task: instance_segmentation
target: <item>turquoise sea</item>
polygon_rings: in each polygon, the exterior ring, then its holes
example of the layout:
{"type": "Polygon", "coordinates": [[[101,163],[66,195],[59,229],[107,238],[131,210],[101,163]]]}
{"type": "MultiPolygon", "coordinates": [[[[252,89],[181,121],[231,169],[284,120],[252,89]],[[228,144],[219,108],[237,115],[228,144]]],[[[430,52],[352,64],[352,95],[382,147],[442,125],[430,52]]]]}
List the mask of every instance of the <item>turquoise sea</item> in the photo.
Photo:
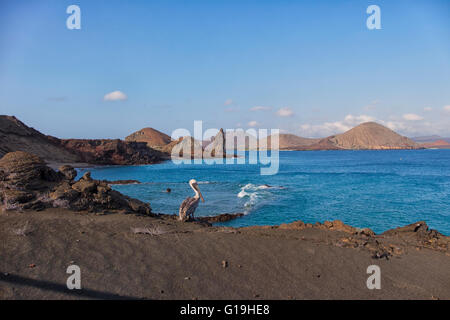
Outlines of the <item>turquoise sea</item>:
{"type": "Polygon", "coordinates": [[[393,150],[389,151],[322,151],[280,152],[280,166],[278,175],[260,176],[260,166],[247,164],[219,165],[177,165],[169,161],[161,164],[142,166],[121,166],[80,169],[81,173],[87,170],[91,171],[93,178],[110,180],[127,179],[140,180],[143,184],[121,185],[113,186],[120,192],[150,203],[154,212],[177,214],[179,205],[188,196],[192,196],[193,192],[187,182],[193,178],[197,180],[206,202],[200,204],[196,212],[198,216],[214,215],[222,213],[244,212],[246,216],[223,224],[229,226],[275,225],[300,220],[311,223],[337,219],[356,227],[369,227],[377,233],[424,219],[431,227],[450,236],[450,150],[393,150]],[[164,192],[171,187],[172,193],[164,192]]]}

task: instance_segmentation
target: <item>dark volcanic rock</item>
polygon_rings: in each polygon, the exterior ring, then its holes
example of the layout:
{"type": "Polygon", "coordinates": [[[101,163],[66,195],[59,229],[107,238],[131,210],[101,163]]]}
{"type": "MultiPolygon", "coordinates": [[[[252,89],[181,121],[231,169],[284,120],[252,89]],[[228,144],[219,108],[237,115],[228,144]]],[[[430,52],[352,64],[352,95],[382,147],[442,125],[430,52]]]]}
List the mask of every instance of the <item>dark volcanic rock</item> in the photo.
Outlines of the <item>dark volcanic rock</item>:
{"type": "Polygon", "coordinates": [[[221,214],[214,216],[198,217],[194,220],[198,221],[212,223],[222,222],[226,222],[243,216],[245,215],[242,213],[224,213],[226,214],[221,214]]]}
{"type": "Polygon", "coordinates": [[[64,177],[71,181],[74,180],[77,175],[77,173],[75,169],[72,166],[68,165],[64,165],[60,167],[59,167],[58,171],[62,174],[64,175],[64,177]]]}
{"type": "Polygon", "coordinates": [[[141,182],[137,180],[111,180],[113,181],[107,180],[101,180],[104,182],[110,185],[119,185],[136,184],[141,184],[141,182]]]}
{"type": "Polygon", "coordinates": [[[414,242],[420,244],[421,246],[445,251],[450,248],[450,237],[445,236],[437,231],[429,228],[425,221],[421,221],[402,227],[401,227],[386,231],[381,235],[386,236],[395,236],[409,242],[414,242]]]}
{"type": "Polygon", "coordinates": [[[133,165],[158,163],[164,160],[168,159],[168,155],[162,152],[153,149],[147,146],[146,142],[139,142],[123,141],[118,139],[112,140],[109,139],[101,140],[68,139],[70,140],[60,140],[62,146],[68,150],[78,155],[78,156],[82,162],[104,165],[133,165]]]}
{"type": "Polygon", "coordinates": [[[48,184],[60,180],[61,178],[54,170],[46,166],[44,161],[40,158],[34,155],[20,151],[9,153],[2,158],[0,160],[1,181],[3,185],[11,189],[17,189],[36,190],[46,188],[48,184]]]}
{"type": "Polygon", "coordinates": [[[132,213],[151,214],[151,209],[149,204],[128,197],[110,188],[106,182],[93,180],[88,172],[78,181],[74,181],[77,172],[70,166],[64,166],[57,172],[46,166],[41,158],[24,152],[7,153],[0,161],[0,199],[2,208],[7,210],[11,209],[18,210],[28,209],[39,210],[51,207],[60,207],[79,211],[83,210],[91,212],[123,211],[132,213]]]}

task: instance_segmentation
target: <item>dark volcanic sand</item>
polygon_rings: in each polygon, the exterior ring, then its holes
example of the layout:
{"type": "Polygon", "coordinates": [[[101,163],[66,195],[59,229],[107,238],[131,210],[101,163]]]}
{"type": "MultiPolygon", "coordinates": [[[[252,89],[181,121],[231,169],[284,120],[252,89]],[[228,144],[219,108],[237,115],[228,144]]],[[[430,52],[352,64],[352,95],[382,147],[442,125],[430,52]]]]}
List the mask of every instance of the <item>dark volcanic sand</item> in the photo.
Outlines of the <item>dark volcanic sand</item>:
{"type": "Polygon", "coordinates": [[[76,213],[55,209],[42,212],[0,213],[0,299],[65,299],[82,298],[217,299],[450,299],[450,251],[439,251],[410,244],[401,239],[387,236],[378,238],[382,242],[396,243],[403,248],[403,253],[387,259],[374,259],[369,251],[359,248],[346,248],[335,244],[349,233],[312,228],[297,230],[269,228],[253,228],[239,229],[210,227],[197,223],[181,223],[168,217],[158,218],[120,214],[100,215],[76,213]],[[80,266],[83,291],[78,294],[65,288],[67,276],[66,269],[71,263],[80,266]],[[381,267],[381,290],[370,290],[366,288],[367,267],[374,264],[381,267]],[[135,234],[131,228],[149,227],[160,235],[135,234]],[[26,235],[15,235],[16,230],[28,224],[26,235]]]}

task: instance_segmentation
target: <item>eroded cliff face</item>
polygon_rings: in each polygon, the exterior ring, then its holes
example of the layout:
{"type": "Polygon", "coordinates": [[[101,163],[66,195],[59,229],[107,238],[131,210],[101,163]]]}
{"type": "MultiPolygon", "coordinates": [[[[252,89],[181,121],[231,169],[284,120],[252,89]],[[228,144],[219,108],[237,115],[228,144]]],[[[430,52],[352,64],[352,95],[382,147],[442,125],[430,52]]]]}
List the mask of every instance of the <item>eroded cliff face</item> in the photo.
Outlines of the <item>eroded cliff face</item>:
{"type": "Polygon", "coordinates": [[[123,141],[118,139],[114,140],[100,140],[68,139],[64,140],[54,137],[45,135],[34,129],[27,126],[16,118],[11,116],[0,116],[0,157],[10,152],[21,151],[33,154],[50,163],[85,163],[103,165],[124,165],[153,164],[168,159],[168,155],[164,153],[151,148],[144,142],[123,141]]]}
{"type": "Polygon", "coordinates": [[[127,197],[114,190],[105,182],[92,179],[88,171],[78,182],[74,180],[77,174],[76,170],[68,165],[62,166],[57,172],[46,165],[44,161],[37,156],[21,151],[6,154],[0,161],[0,207],[4,210],[42,210],[48,208],[63,208],[77,211],[104,212],[117,211],[128,213],[151,214],[151,208],[149,204],[127,197]]]}
{"type": "Polygon", "coordinates": [[[117,139],[113,140],[106,139],[102,140],[74,139],[67,139],[63,140],[60,140],[60,144],[67,150],[77,155],[81,162],[103,165],[130,165],[151,164],[158,163],[167,159],[168,159],[168,155],[160,151],[155,150],[147,146],[146,142],[137,142],[125,141],[117,139]]]}
{"type": "Polygon", "coordinates": [[[13,116],[0,116],[0,158],[9,152],[20,151],[29,152],[38,156],[48,161],[52,162],[69,163],[78,162],[79,160],[77,156],[63,148],[59,143],[59,139],[45,135],[34,129],[27,126],[22,122],[13,116]]]}

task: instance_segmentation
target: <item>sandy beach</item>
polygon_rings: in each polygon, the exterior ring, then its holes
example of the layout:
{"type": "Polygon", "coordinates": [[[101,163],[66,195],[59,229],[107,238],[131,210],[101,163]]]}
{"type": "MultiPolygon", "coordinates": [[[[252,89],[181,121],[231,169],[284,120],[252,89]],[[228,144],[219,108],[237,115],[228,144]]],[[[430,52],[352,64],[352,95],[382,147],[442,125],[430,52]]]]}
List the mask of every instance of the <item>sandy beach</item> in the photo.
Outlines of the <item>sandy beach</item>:
{"type": "Polygon", "coordinates": [[[3,231],[0,236],[0,299],[257,299],[450,299],[450,254],[447,237],[434,236],[421,225],[390,231],[378,236],[340,224],[326,223],[314,226],[295,223],[278,227],[223,228],[197,222],[180,222],[169,216],[152,217],[133,214],[96,214],[57,209],[47,209],[41,212],[4,212],[0,214],[0,227],[3,231]],[[81,268],[82,291],[66,289],[67,267],[76,264],[81,268]],[[381,290],[369,290],[366,285],[369,265],[378,265],[381,270],[381,290]],[[143,234],[134,233],[143,230],[143,234]]]}

